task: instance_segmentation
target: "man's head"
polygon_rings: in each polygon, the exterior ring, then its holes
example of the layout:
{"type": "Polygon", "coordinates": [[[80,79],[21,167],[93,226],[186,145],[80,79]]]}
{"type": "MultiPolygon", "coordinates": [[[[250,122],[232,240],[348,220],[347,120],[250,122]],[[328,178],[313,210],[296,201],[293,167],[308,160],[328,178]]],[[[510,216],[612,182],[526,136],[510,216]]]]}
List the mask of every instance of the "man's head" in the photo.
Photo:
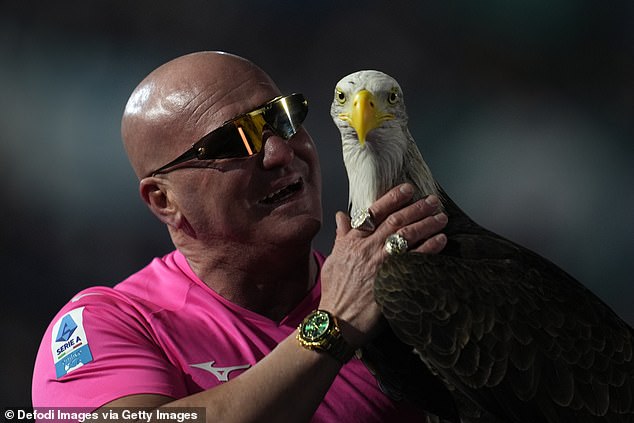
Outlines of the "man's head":
{"type": "Polygon", "coordinates": [[[140,179],[181,152],[212,129],[237,114],[230,106],[225,109],[225,104],[234,103],[241,105],[250,104],[254,107],[279,93],[275,84],[263,71],[250,62],[237,56],[219,52],[199,52],[179,57],[159,67],[148,75],[133,92],[126,106],[122,120],[122,134],[124,145],[136,174],[140,179]]]}
{"type": "Polygon", "coordinates": [[[209,245],[221,242],[274,242],[276,230],[279,242],[291,241],[291,233],[285,230],[293,226],[298,233],[312,233],[311,238],[319,227],[321,219],[319,167],[313,143],[306,131],[301,129],[287,141],[265,129],[264,146],[261,152],[250,157],[212,160],[195,160],[159,174],[151,173],[179,156],[204,136],[230,119],[247,112],[280,95],[279,89],[266,73],[246,59],[220,52],[201,52],[180,57],[161,66],[147,76],[133,92],[126,106],[122,121],[122,135],[125,147],[134,170],[140,180],[141,196],[153,212],[167,225],[176,245],[197,243],[209,245]]]}

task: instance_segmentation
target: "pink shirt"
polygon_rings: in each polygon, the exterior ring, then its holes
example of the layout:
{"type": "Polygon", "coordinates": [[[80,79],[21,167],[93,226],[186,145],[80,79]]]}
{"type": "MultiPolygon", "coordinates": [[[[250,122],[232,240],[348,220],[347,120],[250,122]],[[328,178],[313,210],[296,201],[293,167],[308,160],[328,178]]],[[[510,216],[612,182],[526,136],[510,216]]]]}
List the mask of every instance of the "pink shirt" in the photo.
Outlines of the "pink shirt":
{"type": "MultiPolygon", "coordinates": [[[[113,288],[95,287],[82,291],[63,307],[46,331],[37,356],[33,379],[33,407],[80,407],[97,408],[122,396],[145,393],[158,394],[179,398],[211,388],[238,376],[264,357],[280,342],[291,334],[306,315],[317,307],[320,297],[320,280],[297,307],[279,323],[229,302],[204,284],[194,273],[181,253],[175,251],[160,259],[155,259],[146,267],[113,288]]],[[[375,380],[359,360],[354,358],[342,368],[314,417],[314,422],[387,422],[420,421],[422,416],[405,404],[392,401],[381,392],[375,380]]],[[[321,266],[323,256],[316,254],[321,266]]]]}

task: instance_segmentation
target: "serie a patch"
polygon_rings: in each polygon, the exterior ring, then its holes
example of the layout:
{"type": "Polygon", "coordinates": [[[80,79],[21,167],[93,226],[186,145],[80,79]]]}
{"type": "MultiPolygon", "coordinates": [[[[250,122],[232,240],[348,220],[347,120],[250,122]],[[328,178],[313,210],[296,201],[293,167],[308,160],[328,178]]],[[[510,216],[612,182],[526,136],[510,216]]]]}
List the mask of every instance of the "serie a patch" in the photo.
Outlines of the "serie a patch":
{"type": "Polygon", "coordinates": [[[52,341],[51,346],[56,372],[56,377],[59,378],[94,360],[89,347],[88,341],[83,324],[83,313],[84,307],[80,307],[69,312],[60,318],[55,324],[52,331],[52,341]]]}

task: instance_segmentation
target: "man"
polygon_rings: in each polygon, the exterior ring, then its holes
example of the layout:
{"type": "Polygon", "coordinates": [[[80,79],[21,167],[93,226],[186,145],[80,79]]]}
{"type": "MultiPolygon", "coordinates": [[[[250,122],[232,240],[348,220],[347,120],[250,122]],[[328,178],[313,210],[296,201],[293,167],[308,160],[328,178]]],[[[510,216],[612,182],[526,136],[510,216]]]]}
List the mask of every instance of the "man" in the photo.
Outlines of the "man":
{"type": "Polygon", "coordinates": [[[371,340],[382,324],[372,293],[372,279],[385,257],[384,240],[397,231],[419,252],[439,253],[447,239],[440,232],[448,219],[437,211],[436,197],[411,204],[411,187],[404,185],[392,190],[370,207],[377,228],[371,232],[352,228],[346,215],[338,212],[336,241],[327,259],[311,249],[311,242],[321,226],[320,170],[313,140],[302,126],[307,104],[301,95],[283,97],[268,75],[245,59],[219,52],[201,52],[180,57],[162,66],[146,77],[131,95],[122,120],[122,137],[131,163],[140,180],[140,195],[151,210],[167,227],[176,249],[113,288],[95,287],[78,294],[59,312],[46,332],[38,355],[33,380],[34,407],[205,407],[208,421],[222,422],[245,421],[403,421],[422,418],[405,404],[393,402],[382,394],[370,373],[350,352],[371,340]],[[315,308],[325,312],[308,316],[328,320],[328,333],[320,335],[327,344],[313,346],[295,329],[315,308]]]}

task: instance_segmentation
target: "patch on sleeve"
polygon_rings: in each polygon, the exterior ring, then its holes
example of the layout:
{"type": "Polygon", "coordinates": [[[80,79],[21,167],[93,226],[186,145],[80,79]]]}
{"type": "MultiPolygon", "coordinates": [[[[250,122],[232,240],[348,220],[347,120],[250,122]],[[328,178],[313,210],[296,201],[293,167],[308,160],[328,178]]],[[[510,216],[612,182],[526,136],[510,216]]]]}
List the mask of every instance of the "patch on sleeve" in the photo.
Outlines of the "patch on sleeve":
{"type": "Polygon", "coordinates": [[[69,312],[59,319],[55,324],[52,331],[52,341],[51,346],[56,372],[56,377],[59,378],[88,363],[94,361],[88,344],[88,340],[83,325],[83,313],[84,307],[80,307],[69,312]]]}

